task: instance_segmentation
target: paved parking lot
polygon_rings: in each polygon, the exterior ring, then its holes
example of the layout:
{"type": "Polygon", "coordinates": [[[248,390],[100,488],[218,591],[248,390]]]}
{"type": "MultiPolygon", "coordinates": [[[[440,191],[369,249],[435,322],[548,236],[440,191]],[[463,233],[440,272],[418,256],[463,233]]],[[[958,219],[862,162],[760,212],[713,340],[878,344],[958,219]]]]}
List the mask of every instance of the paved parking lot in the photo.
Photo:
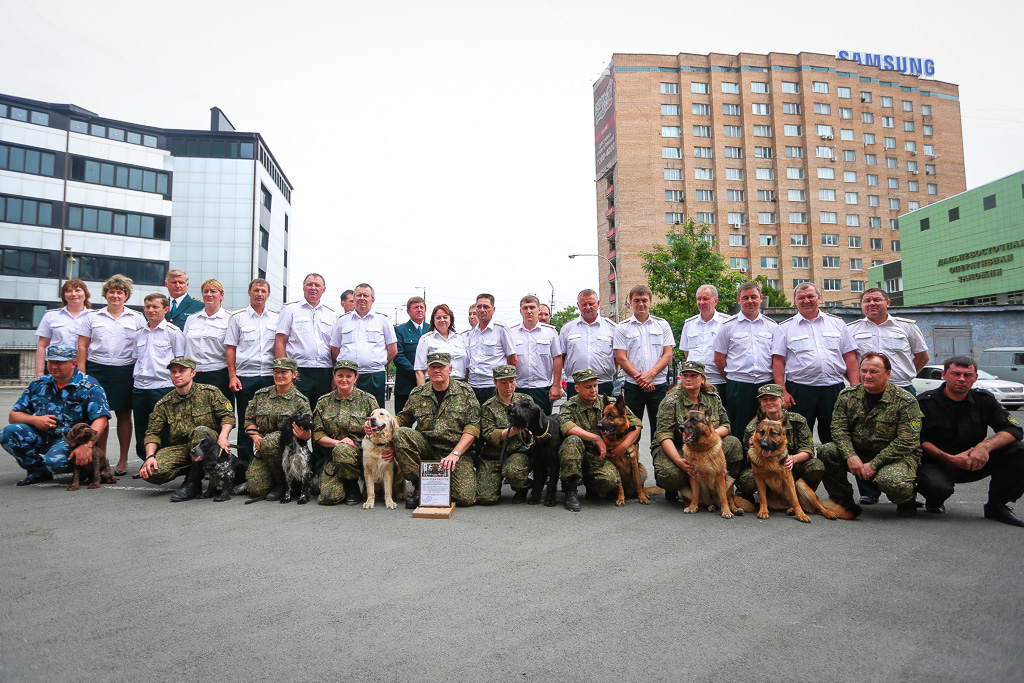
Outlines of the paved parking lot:
{"type": "MultiPolygon", "coordinates": [[[[47,485],[15,487],[23,472],[6,453],[0,456],[0,605],[0,681],[286,680],[501,681],[710,680],[1019,681],[1024,660],[1023,532],[982,518],[985,483],[960,487],[943,515],[896,520],[892,504],[875,505],[854,523],[815,518],[808,526],[778,513],[763,522],[750,515],[728,521],[708,512],[690,516],[658,495],[650,506],[584,502],[583,513],[529,506],[500,505],[456,510],[451,520],[412,520],[409,511],[269,503],[167,502],[174,485],[160,488],[127,478],[98,490],[64,491],[69,475],[47,485]]],[[[0,389],[0,416],[6,416],[19,391],[0,389]]]]}

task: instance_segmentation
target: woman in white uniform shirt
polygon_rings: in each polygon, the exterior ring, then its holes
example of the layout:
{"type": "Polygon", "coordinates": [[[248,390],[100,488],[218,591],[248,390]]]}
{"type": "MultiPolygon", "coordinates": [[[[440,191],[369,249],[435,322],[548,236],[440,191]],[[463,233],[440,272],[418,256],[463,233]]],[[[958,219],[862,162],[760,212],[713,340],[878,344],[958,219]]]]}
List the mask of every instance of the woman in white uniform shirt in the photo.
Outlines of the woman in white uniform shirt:
{"type": "Polygon", "coordinates": [[[35,359],[35,372],[37,378],[45,373],[45,350],[48,345],[55,344],[71,346],[77,348],[79,323],[90,310],[90,293],[84,281],[77,278],[69,278],[60,288],[60,297],[65,306],[59,309],[47,311],[39,323],[36,333],[39,338],[35,359]]]}
{"type": "Polygon", "coordinates": [[[417,345],[414,364],[417,386],[422,385],[426,382],[427,354],[437,352],[444,352],[451,354],[452,368],[451,377],[465,381],[467,374],[467,364],[468,356],[464,337],[456,333],[453,324],[453,315],[451,309],[445,304],[434,306],[428,331],[421,336],[417,345]]]}
{"type": "Polygon", "coordinates": [[[233,394],[229,387],[229,377],[227,368],[225,340],[231,315],[221,307],[225,294],[222,284],[216,278],[204,281],[201,287],[204,309],[192,314],[186,319],[183,330],[186,344],[185,355],[197,362],[197,371],[193,382],[216,386],[228,400],[232,401],[233,394]]]}
{"type": "MultiPolygon", "coordinates": [[[[78,344],[77,363],[79,370],[96,380],[104,388],[111,412],[116,416],[119,447],[119,456],[116,471],[126,473],[127,456],[132,434],[132,402],[133,374],[136,357],[136,332],[147,324],[142,314],[124,307],[133,290],[133,280],[118,273],[104,283],[101,293],[108,303],[106,307],[91,311],[80,322],[78,344]]],[[[95,444],[105,451],[110,423],[95,444]]]]}

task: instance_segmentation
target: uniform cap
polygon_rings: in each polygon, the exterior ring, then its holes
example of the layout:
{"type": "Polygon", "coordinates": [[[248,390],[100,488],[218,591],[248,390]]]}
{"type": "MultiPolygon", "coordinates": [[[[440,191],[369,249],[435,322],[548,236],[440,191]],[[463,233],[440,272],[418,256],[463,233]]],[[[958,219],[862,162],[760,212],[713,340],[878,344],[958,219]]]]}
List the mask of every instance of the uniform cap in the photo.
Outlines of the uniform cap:
{"type": "Polygon", "coordinates": [[[428,366],[437,364],[446,365],[451,365],[451,355],[446,352],[434,352],[427,355],[427,362],[428,366]]]}
{"type": "Polygon", "coordinates": [[[46,347],[45,358],[46,361],[72,361],[76,360],[77,354],[77,350],[74,346],[66,345],[52,344],[46,347]]]}
{"type": "Polygon", "coordinates": [[[706,378],[706,369],[703,363],[696,361],[688,361],[690,360],[682,362],[680,369],[680,373],[688,371],[698,373],[706,378]]]}
{"type": "Polygon", "coordinates": [[[335,372],[340,369],[347,369],[352,371],[358,373],[358,365],[355,361],[348,359],[338,359],[333,367],[335,372]]]}
{"type": "Polygon", "coordinates": [[[578,384],[584,382],[597,379],[597,374],[595,370],[588,368],[576,372],[572,375],[574,383],[578,384]]]}
{"type": "Polygon", "coordinates": [[[777,384],[771,383],[763,386],[758,389],[757,396],[759,398],[763,396],[769,396],[782,398],[784,395],[784,391],[783,387],[777,384]]]}
{"type": "Polygon", "coordinates": [[[516,378],[517,375],[515,367],[510,365],[500,365],[493,369],[492,374],[494,380],[516,378]]]}
{"type": "Polygon", "coordinates": [[[168,363],[166,367],[169,368],[174,365],[177,365],[195,370],[197,366],[194,360],[185,356],[179,356],[174,358],[168,363]]]}
{"type": "Polygon", "coordinates": [[[277,358],[273,361],[272,368],[275,369],[282,369],[294,371],[298,371],[298,364],[296,360],[291,358],[277,358]]]}

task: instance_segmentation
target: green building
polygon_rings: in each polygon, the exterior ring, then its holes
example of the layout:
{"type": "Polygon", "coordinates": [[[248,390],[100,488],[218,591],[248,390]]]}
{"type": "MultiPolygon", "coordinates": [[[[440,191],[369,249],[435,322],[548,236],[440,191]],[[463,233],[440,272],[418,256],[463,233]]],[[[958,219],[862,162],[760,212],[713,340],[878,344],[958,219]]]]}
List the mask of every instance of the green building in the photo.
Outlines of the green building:
{"type": "Polygon", "coordinates": [[[940,304],[957,305],[1024,304],[1024,170],[996,181],[934,203],[900,217],[901,260],[871,267],[868,272],[870,286],[885,288],[896,305],[915,306],[940,304]]]}

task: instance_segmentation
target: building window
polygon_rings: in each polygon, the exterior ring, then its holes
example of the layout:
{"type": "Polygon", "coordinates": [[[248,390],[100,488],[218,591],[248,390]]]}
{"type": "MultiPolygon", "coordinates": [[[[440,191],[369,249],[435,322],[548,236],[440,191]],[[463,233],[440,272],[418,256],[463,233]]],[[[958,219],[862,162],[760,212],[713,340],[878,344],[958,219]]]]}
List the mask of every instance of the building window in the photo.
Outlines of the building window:
{"type": "Polygon", "coordinates": [[[852,120],[853,116],[851,108],[840,108],[839,113],[841,119],[848,120],[852,120]]]}
{"type": "Polygon", "coordinates": [[[745,235],[741,235],[731,234],[729,237],[729,246],[743,247],[747,246],[747,239],[745,235]]]}
{"type": "Polygon", "coordinates": [[[809,246],[808,235],[804,234],[798,234],[794,233],[790,235],[791,239],[791,246],[809,246]]]}
{"type": "Polygon", "coordinates": [[[737,270],[742,272],[746,272],[748,268],[748,259],[743,257],[730,257],[730,269],[737,270]]]}
{"type": "Polygon", "coordinates": [[[682,159],[681,148],[675,147],[662,147],[662,153],[663,158],[682,159]]]}
{"type": "Polygon", "coordinates": [[[711,168],[696,167],[694,170],[695,174],[695,179],[700,180],[713,180],[713,169],[711,168]]]}
{"type": "Polygon", "coordinates": [[[870,238],[870,250],[882,250],[882,238],[870,238]]]}
{"type": "Polygon", "coordinates": [[[894,252],[899,252],[900,250],[900,240],[892,240],[891,243],[891,250],[894,252]]]}
{"type": "Polygon", "coordinates": [[[54,227],[54,205],[50,202],[15,196],[6,196],[0,195],[0,222],[49,227],[54,227]]]}
{"type": "Polygon", "coordinates": [[[908,181],[907,186],[908,191],[913,192],[919,192],[919,182],[915,180],[910,180],[912,181],[908,181]]]}
{"type": "Polygon", "coordinates": [[[714,191],[707,189],[699,189],[695,191],[695,197],[696,201],[714,201],[714,191]]]}
{"type": "Polygon", "coordinates": [[[265,250],[269,250],[269,242],[270,236],[269,231],[262,227],[260,227],[260,247],[265,250]]]}
{"type": "Polygon", "coordinates": [[[899,210],[901,206],[901,202],[900,198],[896,197],[890,197],[888,200],[888,206],[890,210],[899,210]]]}
{"type": "Polygon", "coordinates": [[[149,215],[85,206],[69,205],[67,211],[67,228],[73,230],[164,240],[169,239],[169,232],[170,217],[149,215]]]}
{"type": "MultiPolygon", "coordinates": [[[[0,328],[7,329],[20,329],[33,330],[37,328],[47,308],[47,304],[8,300],[2,300],[0,304],[0,328]]],[[[0,378],[7,379],[19,379],[18,363],[14,363],[14,372],[10,374],[0,374],[0,378]]]]}
{"type": "Polygon", "coordinates": [[[829,84],[826,82],[812,81],[812,92],[822,94],[828,94],[829,90],[829,84]]]}
{"type": "Polygon", "coordinates": [[[996,195],[995,194],[983,197],[983,210],[988,210],[992,209],[996,207],[996,195]]]}
{"type": "Polygon", "coordinates": [[[761,180],[774,180],[775,176],[774,173],[774,169],[769,167],[759,167],[755,169],[755,173],[756,179],[761,180]]]}
{"type": "Polygon", "coordinates": [[[871,216],[873,217],[869,217],[869,228],[881,228],[881,218],[876,216],[871,216]]]}
{"type": "Polygon", "coordinates": [[[708,83],[702,82],[691,82],[691,93],[698,94],[709,94],[709,87],[708,83]]]}
{"type": "Polygon", "coordinates": [[[751,92],[757,94],[769,94],[769,86],[767,82],[755,82],[751,82],[751,92]]]}
{"type": "Polygon", "coordinates": [[[679,87],[677,83],[661,82],[660,85],[660,90],[661,94],[679,94],[679,87]]]}
{"type": "Polygon", "coordinates": [[[861,237],[857,236],[848,236],[848,247],[852,248],[861,249],[861,237]]]}
{"type": "Polygon", "coordinates": [[[955,207],[948,210],[948,222],[954,222],[959,220],[959,207],[955,207]]]}
{"type": "Polygon", "coordinates": [[[55,177],[55,168],[56,154],[29,148],[4,144],[0,144],[0,170],[7,170],[22,173],[52,177],[55,177]]]}
{"type": "Polygon", "coordinates": [[[792,283],[794,289],[801,284],[808,282],[810,281],[806,279],[794,279],[793,278],[792,283]]]}
{"type": "Polygon", "coordinates": [[[754,150],[755,154],[755,158],[769,159],[774,158],[774,151],[772,147],[760,146],[755,146],[754,150]]]}
{"type": "Polygon", "coordinates": [[[741,108],[739,104],[723,104],[723,114],[731,116],[741,116],[741,108]]]}
{"type": "Polygon", "coordinates": [[[866,186],[878,186],[878,175],[874,174],[866,174],[866,186]]]}
{"type": "Polygon", "coordinates": [[[821,236],[821,242],[823,246],[839,246],[839,235],[835,234],[823,233],[821,236]]]}
{"type": "Polygon", "coordinates": [[[761,269],[778,269],[779,261],[777,257],[761,257],[761,269]]]}
{"type": "Polygon", "coordinates": [[[865,281],[857,280],[851,280],[850,285],[851,292],[857,293],[861,293],[865,291],[865,281]]]}
{"type": "MultiPolygon", "coordinates": [[[[746,225],[746,214],[741,212],[728,212],[728,223],[733,226],[746,225]]],[[[730,236],[733,237],[743,237],[743,245],[734,245],[730,238],[730,245],[735,246],[746,246],[746,240],[745,236],[730,236]]]]}
{"type": "Polygon", "coordinates": [[[787,167],[787,179],[796,179],[800,180],[805,178],[805,172],[804,168],[800,167],[787,167]]]}
{"type": "Polygon", "coordinates": [[[823,188],[819,190],[819,200],[823,201],[827,201],[834,202],[836,198],[836,194],[834,189],[829,189],[823,188]]]}
{"type": "Polygon", "coordinates": [[[788,199],[790,201],[806,201],[806,190],[801,190],[791,189],[787,191],[788,199]]]}
{"type": "Polygon", "coordinates": [[[683,202],[683,190],[665,190],[665,201],[670,202],[683,202]]]}
{"type": "Polygon", "coordinates": [[[934,164],[926,164],[925,169],[926,167],[926,175],[928,175],[932,176],[936,175],[936,168],[934,164]]]}
{"type": "Polygon", "coordinates": [[[887,185],[888,189],[899,189],[899,182],[897,178],[887,178],[887,185]]]}
{"type": "MultiPolygon", "coordinates": [[[[924,137],[929,137],[933,136],[933,125],[924,124],[922,128],[924,137]]],[[[934,152],[931,153],[934,154],[934,152]]]]}
{"type": "Polygon", "coordinates": [[[766,247],[773,247],[778,246],[778,239],[776,235],[772,234],[763,234],[759,236],[759,246],[766,247]]]}
{"type": "Polygon", "coordinates": [[[802,112],[802,108],[800,103],[788,102],[783,102],[783,114],[800,115],[802,112]]]}
{"type": "MultiPolygon", "coordinates": [[[[840,135],[842,141],[854,141],[854,131],[851,129],[841,129],[841,137],[840,135]]],[[[845,152],[844,155],[844,160],[846,160],[845,157],[845,152]]]]}
{"type": "Polygon", "coordinates": [[[837,213],[833,212],[822,211],[820,214],[820,222],[824,224],[837,224],[837,213]]]}
{"type": "Polygon", "coordinates": [[[846,222],[847,226],[852,227],[859,227],[860,223],[860,216],[856,214],[848,214],[846,222]]]}
{"type": "Polygon", "coordinates": [[[777,214],[774,212],[758,212],[758,219],[759,224],[764,225],[773,225],[777,223],[777,214]]]}
{"type": "Polygon", "coordinates": [[[752,103],[752,114],[757,115],[770,115],[770,105],[763,103],[752,103]]]}
{"type": "Polygon", "coordinates": [[[834,148],[827,146],[816,146],[816,157],[819,158],[834,159],[834,148]]]}
{"type": "Polygon", "coordinates": [[[745,191],[738,189],[727,189],[727,199],[730,201],[745,201],[745,191]]]}
{"type": "Polygon", "coordinates": [[[664,168],[664,180],[682,180],[682,169],[668,168],[664,168]]]}
{"type": "Polygon", "coordinates": [[[742,129],[740,126],[726,125],[723,128],[724,136],[729,137],[742,137],[742,129]]]}
{"type": "Polygon", "coordinates": [[[914,132],[914,122],[912,121],[904,121],[904,132],[914,132]]]}
{"type": "Polygon", "coordinates": [[[105,256],[75,254],[77,261],[73,268],[73,275],[87,281],[104,281],[115,274],[120,273],[129,277],[138,285],[147,285],[158,286],[162,285],[166,272],[169,266],[167,262],[122,258],[112,258],[105,256]]]}
{"type": "Polygon", "coordinates": [[[693,135],[696,137],[711,137],[711,127],[703,125],[693,125],[693,135]]]}
{"type": "Polygon", "coordinates": [[[932,116],[932,105],[921,105],[921,112],[922,116],[932,116]]]}
{"type": "Polygon", "coordinates": [[[882,116],[882,128],[895,128],[894,117],[890,117],[882,116]]]}
{"type": "Polygon", "coordinates": [[[841,291],[841,279],[825,279],[823,283],[823,291],[829,291],[836,292],[841,291]]]}
{"type": "Polygon", "coordinates": [[[804,151],[802,147],[796,146],[786,146],[785,153],[787,158],[804,158],[804,151]]]}
{"type": "Polygon", "coordinates": [[[883,149],[895,149],[896,143],[896,139],[893,137],[883,137],[883,149]]]}
{"type": "Polygon", "coordinates": [[[813,111],[815,114],[830,115],[831,113],[831,109],[830,104],[826,103],[815,102],[813,105],[813,111]]]}
{"type": "Polygon", "coordinates": [[[908,211],[917,211],[920,207],[920,202],[911,200],[912,201],[908,201],[908,211]]]}
{"type": "Polygon", "coordinates": [[[731,94],[739,94],[739,84],[730,82],[721,82],[721,89],[722,93],[731,94]]]}
{"type": "Polygon", "coordinates": [[[893,157],[885,157],[885,167],[892,169],[898,168],[897,158],[893,157]]]}
{"type": "Polygon", "coordinates": [[[712,158],[712,147],[694,147],[694,158],[712,158]]]}
{"type": "Polygon", "coordinates": [[[754,125],[754,137],[772,137],[771,126],[765,125],[754,125]]]}
{"type": "Polygon", "coordinates": [[[875,134],[871,133],[864,133],[862,137],[863,139],[864,146],[876,144],[876,139],[875,134]]]}
{"type": "Polygon", "coordinates": [[[820,179],[835,179],[835,173],[834,168],[830,167],[817,167],[817,177],[820,179]]]}
{"type": "Polygon", "coordinates": [[[676,126],[661,126],[661,136],[668,138],[677,138],[681,137],[681,132],[680,127],[676,126]]]}
{"type": "Polygon", "coordinates": [[[692,103],[692,113],[695,115],[710,115],[710,105],[705,103],[692,103]]]}
{"type": "Polygon", "coordinates": [[[845,192],[845,203],[848,205],[854,205],[858,204],[858,193],[854,192],[845,192]]]}
{"type": "Polygon", "coordinates": [[[793,256],[792,259],[792,268],[805,269],[809,268],[809,257],[803,256],[793,256]]]}
{"type": "Polygon", "coordinates": [[[783,81],[781,85],[782,85],[782,92],[789,94],[800,94],[800,88],[799,83],[793,82],[789,82],[783,81]]]}
{"type": "Polygon", "coordinates": [[[850,183],[857,182],[857,175],[856,171],[844,171],[843,176],[844,182],[850,183]]]}
{"type": "Polygon", "coordinates": [[[803,132],[802,126],[793,124],[785,124],[784,127],[784,135],[797,137],[802,136],[803,132]]]}
{"type": "Polygon", "coordinates": [[[872,195],[867,195],[867,200],[868,206],[875,207],[880,206],[879,199],[879,195],[872,195]]]}
{"type": "Polygon", "coordinates": [[[873,113],[869,112],[862,112],[862,123],[867,124],[874,124],[873,113]]]}
{"type": "Polygon", "coordinates": [[[890,96],[881,96],[881,106],[885,108],[893,108],[893,98],[890,96]]]}
{"type": "Polygon", "coordinates": [[[758,190],[758,201],[769,202],[775,202],[777,198],[775,190],[758,190]]]}
{"type": "Polygon", "coordinates": [[[916,142],[909,140],[905,142],[905,150],[913,154],[916,154],[916,142]]]}
{"type": "Polygon", "coordinates": [[[735,180],[742,181],[744,177],[744,173],[743,169],[737,168],[726,168],[726,180],[735,180]]]}
{"type": "Polygon", "coordinates": [[[906,100],[902,100],[901,105],[902,103],[902,111],[907,112],[913,112],[913,105],[912,101],[906,100]]]}
{"type": "Polygon", "coordinates": [[[930,144],[925,144],[923,148],[924,154],[935,157],[935,150],[934,145],[930,144]]]}
{"type": "Polygon", "coordinates": [[[715,225],[715,214],[711,212],[696,212],[695,219],[698,223],[702,223],[710,225],[715,225]]]}
{"type": "Polygon", "coordinates": [[[789,212],[789,223],[794,224],[807,224],[807,212],[789,212]]]}
{"type": "Polygon", "coordinates": [[[683,213],[675,212],[665,212],[665,220],[666,224],[682,224],[685,220],[685,216],[683,213]]]}
{"type": "Polygon", "coordinates": [[[930,219],[926,217],[920,220],[920,231],[930,230],[930,219]]]}
{"type": "Polygon", "coordinates": [[[71,160],[71,180],[152,193],[161,194],[166,198],[170,196],[170,177],[168,173],[110,163],[74,156],[71,160]]]}
{"type": "Polygon", "coordinates": [[[840,266],[840,257],[836,256],[824,256],[822,262],[824,268],[833,269],[838,269],[840,266]]]}
{"type": "Polygon", "coordinates": [[[670,115],[675,116],[679,115],[679,105],[675,104],[661,104],[661,115],[670,115]]]}
{"type": "Polygon", "coordinates": [[[710,234],[703,234],[699,236],[699,240],[703,242],[714,246],[717,242],[717,236],[710,234]]]}
{"type": "Polygon", "coordinates": [[[743,158],[743,151],[741,147],[729,146],[724,147],[725,158],[739,159],[743,158]]]}
{"type": "Polygon", "coordinates": [[[0,275],[47,278],[56,278],[60,276],[60,254],[55,251],[49,251],[4,247],[0,249],[0,275]]]}

